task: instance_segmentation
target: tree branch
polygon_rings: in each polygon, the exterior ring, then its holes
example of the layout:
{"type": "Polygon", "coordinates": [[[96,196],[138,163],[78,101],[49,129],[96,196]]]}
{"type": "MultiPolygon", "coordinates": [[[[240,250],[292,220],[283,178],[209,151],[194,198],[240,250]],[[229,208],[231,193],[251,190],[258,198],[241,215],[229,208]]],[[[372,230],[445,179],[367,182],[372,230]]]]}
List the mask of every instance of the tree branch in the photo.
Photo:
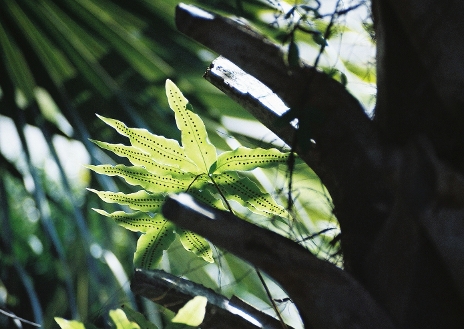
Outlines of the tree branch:
{"type": "Polygon", "coordinates": [[[136,294],[149,299],[156,303],[165,307],[174,312],[176,312],[188,301],[196,296],[204,296],[208,300],[205,317],[201,325],[202,328],[209,329],[239,328],[250,329],[264,328],[271,329],[280,329],[282,328],[278,320],[252,307],[236,297],[232,297],[230,300],[201,285],[175,276],[160,270],[154,270],[136,269],[134,276],[131,282],[131,290],[136,294]]]}
{"type": "Polygon", "coordinates": [[[278,115],[269,112],[269,108],[260,104],[259,100],[252,101],[253,94],[248,87],[248,74],[265,84],[291,108],[301,110],[302,115],[307,115],[313,109],[322,120],[312,118],[300,123],[297,150],[300,157],[305,160],[318,175],[331,194],[335,207],[335,213],[340,223],[342,231],[342,246],[345,262],[345,268],[352,272],[358,280],[363,281],[361,268],[366,253],[388,215],[392,201],[385,175],[385,168],[388,164],[384,150],[379,144],[372,122],[367,116],[358,101],[339,83],[312,67],[303,64],[299,67],[291,68],[286,65],[283,50],[247,26],[226,18],[206,12],[196,7],[179,4],[176,10],[176,23],[179,30],[213,50],[223,55],[249,74],[237,73],[236,69],[228,70],[233,74],[224,74],[215,61],[206,74],[206,78],[241,104],[284,140],[292,144],[293,134],[290,126],[279,128],[275,120],[278,115]]]}
{"type": "MultiPolygon", "coordinates": [[[[283,140],[287,145],[292,145],[294,135],[296,130],[294,126],[289,123],[283,122],[280,124],[276,124],[282,115],[289,110],[288,108],[276,94],[259,80],[248,74],[241,69],[236,65],[224,57],[220,56],[213,61],[203,77],[250,113],[259,121],[283,140]]],[[[302,155],[305,162],[314,167],[318,167],[317,156],[313,152],[309,151],[302,155]]]]}
{"type": "Polygon", "coordinates": [[[264,270],[278,281],[288,293],[297,306],[306,328],[394,328],[392,322],[359,283],[354,280],[350,275],[331,264],[317,258],[299,245],[273,232],[260,228],[233,215],[196,202],[187,193],[169,197],[162,208],[163,214],[166,218],[183,227],[200,234],[215,244],[224,248],[264,270]]]}
{"type": "Polygon", "coordinates": [[[233,20],[209,13],[193,6],[181,4],[176,8],[176,23],[179,30],[199,42],[222,55],[267,86],[285,102],[290,108],[303,109],[310,107],[315,108],[326,116],[327,127],[320,128],[322,135],[323,131],[333,130],[334,123],[332,119],[336,118],[339,125],[335,130],[346,130],[355,143],[363,148],[367,157],[371,157],[371,162],[376,160],[371,148],[375,148],[375,135],[373,131],[372,123],[357,100],[340,84],[323,73],[307,65],[291,68],[286,64],[284,52],[276,45],[250,28],[233,20]]]}

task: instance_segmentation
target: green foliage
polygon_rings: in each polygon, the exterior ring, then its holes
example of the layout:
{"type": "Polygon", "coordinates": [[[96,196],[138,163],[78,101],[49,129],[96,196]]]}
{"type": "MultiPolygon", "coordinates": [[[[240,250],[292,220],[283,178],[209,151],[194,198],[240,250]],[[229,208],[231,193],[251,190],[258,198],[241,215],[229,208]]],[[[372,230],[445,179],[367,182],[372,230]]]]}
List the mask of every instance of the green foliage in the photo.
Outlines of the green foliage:
{"type": "MultiPolygon", "coordinates": [[[[112,328],[119,329],[156,329],[157,327],[151,323],[141,314],[133,310],[128,307],[125,307],[125,311],[121,309],[109,310],[109,316],[113,324],[112,328]]],[[[66,320],[62,318],[56,317],[55,320],[57,322],[61,329],[96,329],[96,327],[91,324],[85,324],[81,322],[77,321],[72,321],[66,320]]]]}
{"type": "Polygon", "coordinates": [[[101,120],[116,130],[120,134],[129,138],[130,146],[93,141],[98,146],[128,159],[132,165],[101,165],[88,167],[99,174],[122,177],[128,184],[144,188],[134,193],[129,193],[89,190],[97,194],[103,201],[128,206],[136,212],[118,211],[111,213],[98,209],[94,209],[100,214],[113,219],[120,225],[130,230],[143,233],[138,241],[134,259],[135,266],[145,268],[154,268],[177,235],[185,249],[209,262],[213,262],[212,251],[207,241],[195,233],[176,227],[164,219],[159,212],[167,193],[188,192],[214,207],[233,211],[230,201],[234,201],[257,214],[269,217],[289,217],[287,211],[274,200],[269,194],[262,191],[258,185],[249,178],[241,175],[237,171],[249,171],[259,167],[266,168],[287,162],[289,154],[273,149],[266,150],[261,148],[251,149],[243,147],[217,155],[216,147],[210,143],[204,123],[198,115],[194,113],[191,105],[172,81],[166,80],[166,92],[169,104],[175,115],[176,124],[181,133],[182,146],[177,141],[153,134],[144,129],[130,128],[120,121],[99,116],[101,120]]]}
{"type": "Polygon", "coordinates": [[[78,321],[75,321],[71,320],[71,321],[63,319],[64,318],[55,318],[55,320],[62,329],[85,329],[85,328],[84,324],[78,321]]]}
{"type": "Polygon", "coordinates": [[[115,310],[111,310],[109,311],[109,315],[111,319],[116,327],[116,329],[140,329],[140,326],[136,323],[129,320],[126,315],[122,309],[117,309],[115,310]]]}
{"type": "MultiPolygon", "coordinates": [[[[171,320],[167,327],[170,328],[176,328],[197,327],[203,322],[206,310],[207,298],[202,296],[196,296],[184,305],[171,320]]],[[[113,324],[111,328],[120,329],[157,329],[157,326],[152,323],[142,314],[134,310],[127,306],[123,306],[124,309],[120,308],[109,311],[109,316],[113,324]]],[[[91,324],[87,324],[77,321],[70,321],[59,317],[55,317],[55,321],[57,322],[61,329],[93,329],[97,328],[91,324]]]]}
{"type": "Polygon", "coordinates": [[[137,323],[140,327],[142,329],[157,329],[157,326],[152,323],[142,314],[138,312],[127,306],[123,305],[123,310],[130,321],[137,323]]]}
{"type": "Polygon", "coordinates": [[[178,312],[175,317],[171,321],[174,323],[180,323],[185,324],[189,326],[199,326],[203,321],[205,315],[207,302],[207,298],[203,296],[196,296],[185,304],[178,312]]]}

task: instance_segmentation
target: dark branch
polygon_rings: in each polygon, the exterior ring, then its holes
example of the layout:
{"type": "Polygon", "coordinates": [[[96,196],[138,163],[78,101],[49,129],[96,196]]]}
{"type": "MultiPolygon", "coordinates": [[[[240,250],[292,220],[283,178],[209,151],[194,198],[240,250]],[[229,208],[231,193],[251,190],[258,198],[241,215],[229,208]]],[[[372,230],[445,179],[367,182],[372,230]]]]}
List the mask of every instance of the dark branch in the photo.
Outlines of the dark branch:
{"type": "Polygon", "coordinates": [[[288,293],[290,298],[294,301],[307,328],[394,328],[393,324],[383,311],[364,289],[364,288],[345,272],[331,264],[317,258],[299,245],[273,232],[260,228],[233,215],[198,203],[186,194],[169,197],[163,207],[163,215],[168,219],[185,228],[200,234],[215,244],[222,247],[257,266],[265,271],[279,282],[288,293]]]}
{"type": "Polygon", "coordinates": [[[137,269],[131,282],[131,290],[136,294],[149,299],[156,303],[176,312],[188,301],[196,296],[204,296],[208,300],[205,317],[200,327],[207,329],[234,329],[238,328],[251,329],[261,328],[274,329],[280,329],[282,328],[278,320],[256,309],[236,297],[232,297],[230,300],[201,285],[175,276],[160,270],[153,270],[137,269]]]}
{"type": "Polygon", "coordinates": [[[361,272],[365,255],[382,226],[391,206],[391,197],[386,179],[388,162],[384,150],[379,144],[376,132],[372,122],[367,116],[359,103],[342,85],[321,72],[307,65],[291,68],[286,65],[284,54],[280,48],[247,26],[226,18],[206,12],[198,8],[181,4],[176,8],[176,24],[181,31],[232,61],[249,74],[232,69],[228,73],[215,66],[218,59],[206,74],[208,79],[251,112],[268,127],[293,146],[293,134],[291,125],[280,127],[275,120],[280,115],[269,112],[269,107],[261,105],[259,99],[254,100],[253,87],[248,87],[250,75],[262,82],[284,101],[289,108],[299,110],[302,116],[307,116],[308,120],[300,122],[296,151],[303,160],[307,162],[318,175],[331,194],[342,232],[342,248],[346,267],[358,280],[364,281],[361,272]]]}

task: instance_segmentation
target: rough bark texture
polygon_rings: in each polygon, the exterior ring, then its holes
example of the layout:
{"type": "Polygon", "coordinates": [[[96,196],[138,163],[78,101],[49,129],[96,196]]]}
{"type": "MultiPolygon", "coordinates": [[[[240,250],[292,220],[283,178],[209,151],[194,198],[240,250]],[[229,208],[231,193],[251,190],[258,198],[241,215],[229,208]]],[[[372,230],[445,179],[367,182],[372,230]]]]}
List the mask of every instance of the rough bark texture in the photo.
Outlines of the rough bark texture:
{"type": "Polygon", "coordinates": [[[372,294],[379,300],[403,328],[431,328],[442,327],[459,328],[464,326],[464,309],[462,287],[463,254],[461,248],[464,241],[459,242],[452,236],[462,236],[463,203],[456,200],[462,198],[462,174],[464,149],[462,87],[463,74],[460,62],[464,54],[463,44],[457,37],[463,26],[461,19],[456,16],[462,6],[461,2],[417,1],[384,1],[376,0],[373,5],[378,50],[377,59],[378,94],[374,121],[383,147],[396,150],[391,154],[394,164],[395,184],[390,188],[395,197],[394,205],[389,211],[389,216],[365,263],[363,271],[364,283],[372,294]],[[443,244],[452,244],[454,240],[454,247],[448,248],[443,244]],[[453,176],[455,181],[446,178],[447,174],[453,176]]]}
{"type": "MultiPolygon", "coordinates": [[[[309,254],[302,267],[316,286],[308,285],[301,272],[287,282],[282,272],[290,258],[266,264],[265,259],[255,256],[257,246],[227,245],[231,251],[265,268],[268,273],[281,280],[302,313],[307,327],[322,328],[350,327],[365,328],[379,328],[374,320],[361,321],[367,308],[379,316],[374,319],[383,319],[384,311],[397,328],[464,328],[464,64],[463,19],[464,3],[458,0],[372,0],[378,51],[377,62],[378,95],[374,119],[370,120],[364,113],[360,105],[341,85],[307,65],[291,69],[285,66],[280,48],[244,26],[215,15],[192,13],[190,7],[182,5],[177,8],[177,25],[180,30],[233,62],[268,86],[292,108],[303,110],[316,109],[324,120],[301,127],[315,143],[300,143],[298,153],[317,172],[331,193],[342,232],[342,248],[346,263],[343,278],[351,282],[344,287],[336,279],[338,272],[330,268],[321,272],[309,254]],[[341,320],[335,316],[322,321],[321,316],[307,315],[316,312],[329,312],[326,308],[334,298],[330,291],[338,288],[344,291],[331,311],[352,314],[341,320]],[[353,290],[365,297],[369,307],[359,307],[357,317],[352,307],[353,300],[347,297],[353,290]],[[295,282],[300,283],[299,289],[295,289],[295,282]]],[[[292,140],[291,126],[279,131],[266,116],[266,108],[246,100],[231,88],[230,78],[216,76],[212,67],[205,77],[237,100],[285,140],[292,140]]],[[[190,227],[213,241],[223,227],[214,223],[204,224],[190,227]]],[[[262,238],[254,237],[265,256],[269,251],[264,240],[274,238],[262,230],[262,238]]]]}

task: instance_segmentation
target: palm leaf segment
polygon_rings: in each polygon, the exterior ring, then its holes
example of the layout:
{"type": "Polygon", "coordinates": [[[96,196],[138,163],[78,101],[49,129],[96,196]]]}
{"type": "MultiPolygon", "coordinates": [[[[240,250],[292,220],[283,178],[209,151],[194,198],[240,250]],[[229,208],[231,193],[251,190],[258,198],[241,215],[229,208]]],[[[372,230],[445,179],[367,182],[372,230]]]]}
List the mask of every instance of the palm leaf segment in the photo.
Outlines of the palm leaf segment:
{"type": "Polygon", "coordinates": [[[275,149],[264,150],[260,148],[252,149],[241,147],[217,156],[216,149],[209,141],[203,121],[193,111],[188,101],[172,81],[167,80],[166,89],[169,105],[174,112],[177,126],[181,132],[182,146],[175,140],[152,134],[145,129],[129,128],[120,121],[99,116],[99,118],[119,133],[129,138],[131,145],[113,144],[97,141],[92,141],[98,146],[128,159],[133,166],[119,164],[115,166],[109,165],[88,166],[94,171],[100,174],[122,177],[128,184],[139,186],[144,189],[130,194],[91,190],[106,202],[128,206],[136,212],[129,213],[121,211],[110,213],[95,208],[98,213],[113,219],[120,225],[130,230],[144,233],[139,239],[134,258],[134,265],[145,268],[154,268],[161,259],[164,252],[174,240],[177,233],[184,248],[203,258],[206,262],[213,262],[212,251],[207,241],[195,233],[178,228],[163,218],[159,211],[168,193],[189,192],[202,201],[220,209],[231,209],[228,200],[233,200],[248,208],[253,212],[261,215],[287,217],[287,212],[269,194],[265,193],[249,178],[240,176],[236,171],[249,171],[258,167],[267,168],[287,161],[288,155],[275,149]]]}

